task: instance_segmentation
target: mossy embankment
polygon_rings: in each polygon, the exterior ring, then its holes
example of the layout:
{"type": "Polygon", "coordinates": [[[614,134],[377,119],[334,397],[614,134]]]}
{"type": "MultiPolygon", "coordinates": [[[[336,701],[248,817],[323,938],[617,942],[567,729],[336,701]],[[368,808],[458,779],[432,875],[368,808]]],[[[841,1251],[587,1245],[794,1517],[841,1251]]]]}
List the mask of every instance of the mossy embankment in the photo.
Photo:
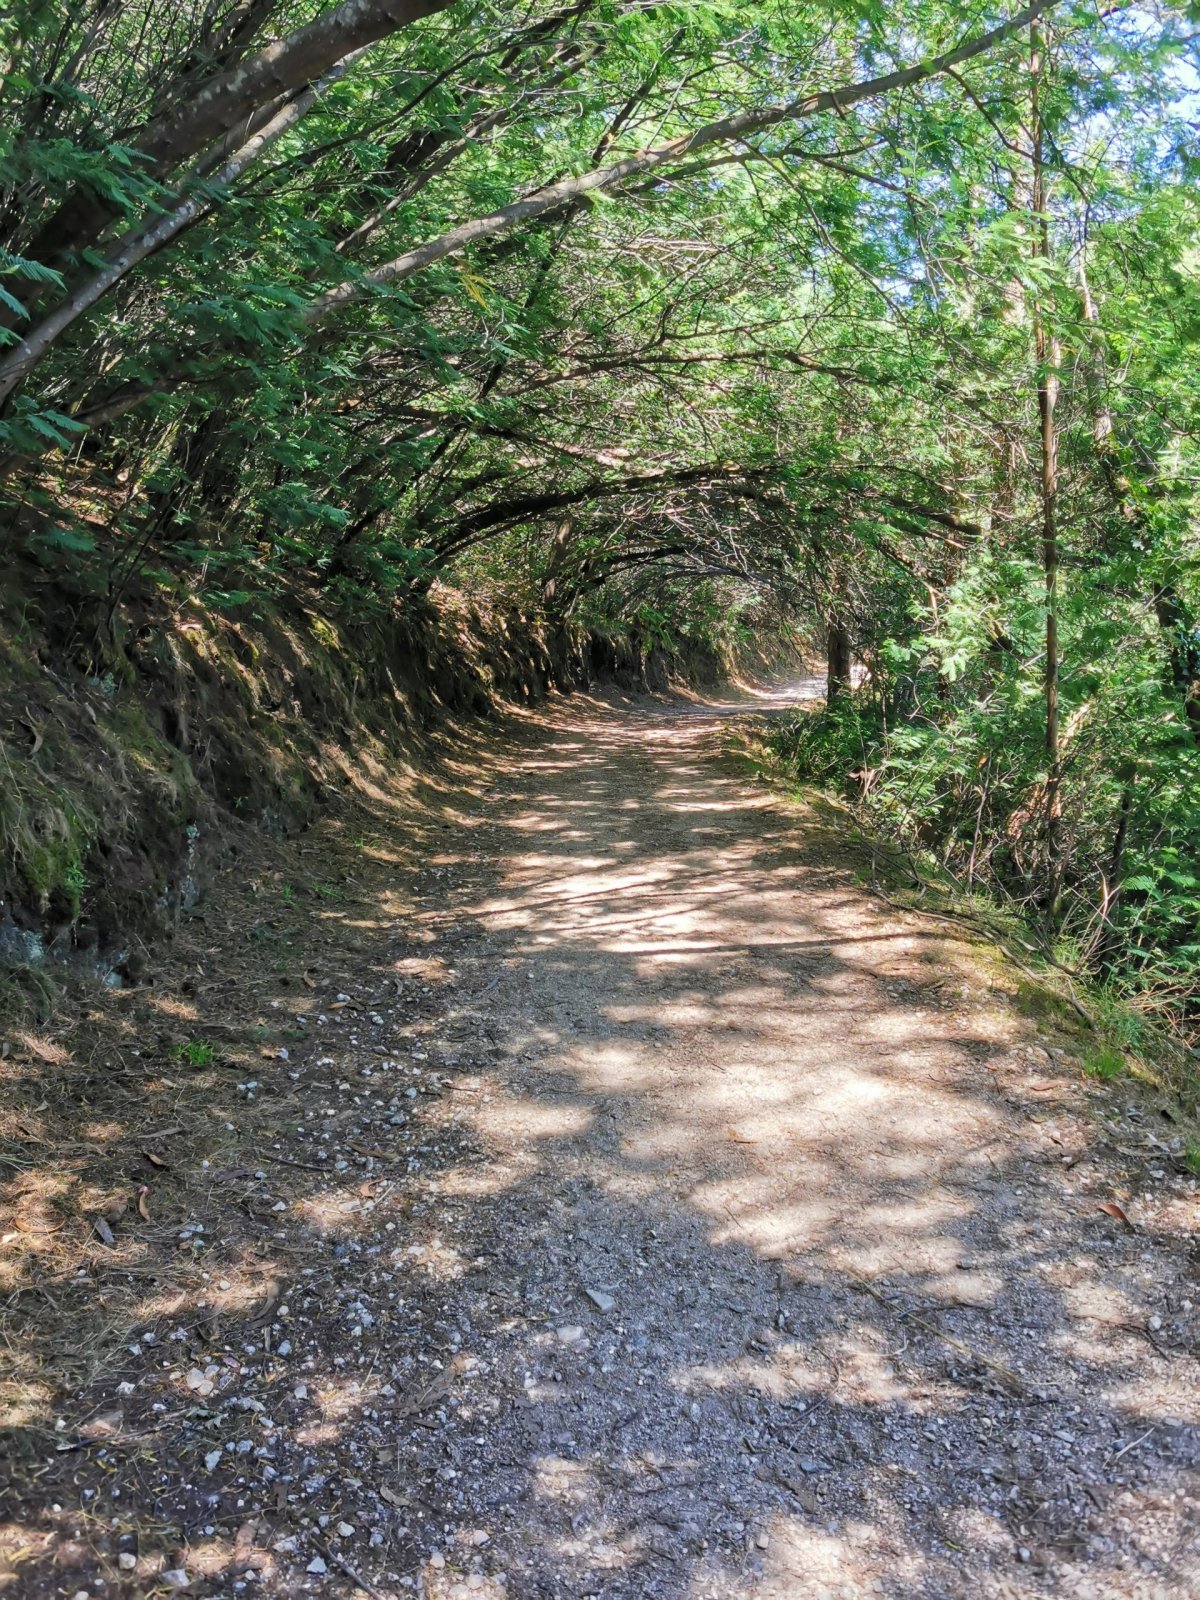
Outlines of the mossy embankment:
{"type": "Polygon", "coordinates": [[[664,691],[675,675],[698,684],[720,680],[724,664],[707,646],[687,644],[676,657],[640,639],[486,609],[439,588],[386,613],[355,617],[328,612],[318,594],[296,591],[221,611],[144,592],[107,607],[93,595],[73,595],[31,566],[11,573],[0,599],[0,982],[40,1001],[63,966],[83,966],[113,984],[139,978],[148,951],[202,896],[207,874],[232,847],[233,822],[253,824],[280,838],[301,831],[328,809],[345,806],[374,773],[428,760],[430,736],[456,719],[485,717],[507,704],[536,704],[549,695],[608,681],[633,690],[664,691]]]}

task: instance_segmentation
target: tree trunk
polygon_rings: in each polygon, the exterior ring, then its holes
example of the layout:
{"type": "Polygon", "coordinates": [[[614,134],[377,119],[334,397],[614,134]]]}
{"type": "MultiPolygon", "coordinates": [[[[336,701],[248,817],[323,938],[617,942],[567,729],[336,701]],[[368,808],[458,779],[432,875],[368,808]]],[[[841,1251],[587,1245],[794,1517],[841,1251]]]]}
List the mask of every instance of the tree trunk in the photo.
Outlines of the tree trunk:
{"type": "MultiPolygon", "coordinates": [[[[185,161],[200,154],[267,103],[318,80],[345,57],[420,19],[447,8],[453,0],[345,0],[279,42],[270,44],[198,86],[185,79],[169,95],[169,104],[131,140],[148,176],[165,179],[185,161]]],[[[76,190],[43,225],[23,253],[48,264],[61,265],[64,258],[95,242],[117,213],[111,202],[93,191],[76,190]]]]}
{"type": "MultiPolygon", "coordinates": [[[[1058,485],[1058,444],[1055,412],[1058,390],[1058,372],[1061,356],[1057,339],[1047,332],[1040,290],[1034,289],[1034,319],[1040,440],[1041,532],[1045,611],[1044,705],[1046,770],[1045,829],[1047,859],[1046,906],[1052,917],[1056,915],[1061,891],[1061,757],[1059,723],[1059,672],[1058,605],[1059,561],[1057,509],[1058,485]]],[[[1041,24],[1035,18],[1030,31],[1030,122],[1032,166],[1033,257],[1046,262],[1050,257],[1050,240],[1043,152],[1043,127],[1040,98],[1040,83],[1043,67],[1044,38],[1041,24]]]]}
{"type": "Polygon", "coordinates": [[[840,616],[830,617],[827,627],[827,708],[832,708],[850,691],[852,684],[852,647],[850,631],[840,616]]]}
{"type": "Polygon", "coordinates": [[[1184,713],[1195,740],[1200,744],[1200,650],[1196,643],[1196,631],[1191,625],[1184,603],[1173,586],[1164,586],[1154,594],[1153,603],[1159,626],[1169,635],[1168,664],[1171,685],[1182,700],[1184,713]]]}
{"type": "Polygon", "coordinates": [[[1133,797],[1135,777],[1131,774],[1124,787],[1118,812],[1117,825],[1111,850],[1108,877],[1105,885],[1101,910],[1103,925],[1096,960],[1101,971],[1108,971],[1114,963],[1121,944],[1118,925],[1121,908],[1124,861],[1133,797]]]}
{"type": "MultiPolygon", "coordinates": [[[[91,277],[78,283],[66,298],[0,362],[0,405],[7,399],[65,331],[103,297],[136,266],[193,225],[208,210],[212,202],[208,197],[187,196],[172,210],[156,216],[125,233],[106,253],[105,265],[91,277]]],[[[233,184],[261,155],[305,117],[322,92],[348,70],[358,56],[352,54],[318,82],[295,97],[225,163],[209,182],[223,186],[233,184]]]]}

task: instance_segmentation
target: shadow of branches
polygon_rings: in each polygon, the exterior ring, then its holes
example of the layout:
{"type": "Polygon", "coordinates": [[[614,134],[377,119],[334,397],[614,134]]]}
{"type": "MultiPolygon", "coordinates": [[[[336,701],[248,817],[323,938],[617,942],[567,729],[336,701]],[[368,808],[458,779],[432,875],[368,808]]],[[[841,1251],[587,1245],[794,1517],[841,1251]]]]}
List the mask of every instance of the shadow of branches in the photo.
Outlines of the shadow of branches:
{"type": "MultiPolygon", "coordinates": [[[[1194,1276],[1183,1230],[1195,1183],[1159,1168],[1146,1107],[1111,1103],[1125,1146],[1105,1137],[1072,1069],[1074,1041],[1020,1017],[990,956],[872,901],[843,841],[717,766],[710,744],[719,709],[575,703],[496,742],[456,746],[401,832],[383,804],[357,842],[331,831],[309,849],[337,890],[280,910],[278,939],[252,939],[237,898],[181,961],[192,987],[121,999],[55,1063],[26,1054],[24,1092],[70,1082],[77,1143],[118,1149],[119,1190],[148,1189],[150,1220],[113,1217],[114,1249],[77,1235],[103,1187],[76,1205],[75,1254],[56,1272],[27,1232],[8,1283],[12,1349],[27,1364],[25,1409],[10,1407],[6,1593],[281,1592],[521,1596],[1180,1595],[1197,1581],[1194,1276]],[[218,1040],[229,989],[211,974],[222,947],[285,952],[230,1025],[231,1043],[187,1077],[178,1040],[142,1058],[148,1006],[188,1043],[218,1040]],[[109,1304],[115,1327],[69,1393],[40,1383],[40,1324],[87,1349],[109,1304]]],[[[64,1218],[63,1161],[24,1143],[14,1180],[28,1217],[64,1218]]]]}

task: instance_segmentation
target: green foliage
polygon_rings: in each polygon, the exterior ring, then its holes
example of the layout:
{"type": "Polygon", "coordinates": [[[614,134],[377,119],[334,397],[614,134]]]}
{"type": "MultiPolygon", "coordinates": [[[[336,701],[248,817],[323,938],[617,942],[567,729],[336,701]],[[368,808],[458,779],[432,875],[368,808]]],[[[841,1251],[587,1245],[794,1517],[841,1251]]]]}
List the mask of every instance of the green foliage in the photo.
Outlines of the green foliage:
{"type": "Polygon", "coordinates": [[[770,747],[796,778],[823,788],[841,789],[847,785],[847,792],[853,794],[859,785],[858,777],[878,749],[881,727],[876,710],[865,702],[847,699],[815,712],[801,712],[773,732],[769,741],[770,747]]]}
{"type": "Polygon", "coordinates": [[[86,431],[80,423],[69,415],[53,407],[39,406],[25,396],[19,396],[14,403],[10,415],[0,422],[0,445],[19,453],[39,453],[48,445],[66,449],[86,431]]]}
{"type": "MultiPolygon", "coordinates": [[[[695,5],[460,6],[383,37],[231,176],[244,118],[178,160],[146,144],[147,117],[202,104],[205,76],[220,71],[225,9],[192,0],[89,9],[57,3],[15,6],[0,24],[0,367],[43,335],[0,410],[0,529],[14,551],[73,596],[100,597],[110,618],[142,591],[232,611],[288,588],[337,626],[416,603],[432,584],[457,586],[471,604],[636,633],[644,645],[729,658],[835,628],[870,674],[862,692],[783,730],[778,749],[807,780],[842,789],[883,829],[964,881],[1023,909],[1079,965],[1146,1006],[1193,1018],[1200,956],[1200,575],[1196,538],[1200,468],[1200,205],[1187,85],[1195,48],[1183,13],[1061,4],[1046,18],[1044,215],[1031,214],[1027,30],[901,94],[875,93],[708,145],[686,141],[733,112],[764,112],[937,55],[1006,14],[934,0],[836,7],[705,0],[695,5]],[[1057,383],[1061,774],[1047,766],[1038,380],[1057,383]],[[670,141],[676,157],[531,215],[542,187],[670,141]],[[474,235],[402,279],[380,269],[469,222],[474,235]],[[176,217],[179,229],[144,256],[130,245],[176,217]],[[517,201],[531,202],[510,227],[484,221],[517,201]]],[[[274,52],[317,13],[306,0],[253,8],[274,52]]]]}
{"type": "Polygon", "coordinates": [[[211,1042],[202,1040],[186,1040],[174,1046],[171,1053],[173,1059],[189,1066],[199,1069],[213,1065],[217,1059],[217,1049],[211,1042]]]}
{"type": "Polygon", "coordinates": [[[1059,840],[1063,898],[1050,912],[1042,896],[1048,872],[1038,576],[1024,562],[997,563],[986,550],[969,563],[939,601],[937,617],[918,609],[905,639],[884,645],[870,691],[779,731],[776,750],[801,778],[841,788],[882,831],[956,876],[966,889],[998,893],[1037,921],[1073,958],[1151,1004],[1186,1014],[1200,963],[1200,744],[1185,712],[1185,690],[1175,687],[1171,657],[1179,642],[1163,631],[1150,602],[1131,607],[1124,585],[1102,561],[1075,585],[1062,612],[1064,790],[1059,840]]]}
{"type": "Polygon", "coordinates": [[[1110,1045],[1102,1045],[1089,1052],[1084,1059],[1084,1074],[1102,1081],[1110,1081],[1122,1075],[1125,1070],[1125,1060],[1121,1051],[1110,1045]]]}

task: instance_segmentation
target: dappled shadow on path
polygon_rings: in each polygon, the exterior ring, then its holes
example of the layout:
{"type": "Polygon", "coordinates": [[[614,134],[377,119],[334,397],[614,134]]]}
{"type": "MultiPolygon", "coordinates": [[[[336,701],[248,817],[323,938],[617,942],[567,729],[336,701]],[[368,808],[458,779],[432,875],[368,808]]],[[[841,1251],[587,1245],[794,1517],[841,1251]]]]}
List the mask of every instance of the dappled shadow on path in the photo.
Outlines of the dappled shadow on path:
{"type": "MultiPolygon", "coordinates": [[[[99,1522],[183,1523],[195,1585],[346,1591],[363,1579],[383,1593],[638,1597],[1186,1594],[1197,1580],[1195,1372],[1186,1355],[1189,1259],[1166,1221],[1128,1230],[1102,1210],[1114,1173],[1083,1115],[1067,1058],[1030,1055],[1038,1030],[985,991],[993,968],[976,951],[882,907],[857,883],[854,857],[826,826],[794,815],[717,760],[713,733],[736,709],[575,704],[528,733],[484,789],[465,772],[454,829],[428,835],[416,947],[365,961],[343,1013],[326,1010],[322,1043],[294,1051],[294,1140],[274,1147],[323,1170],[287,1172],[286,1227],[266,1229],[254,1265],[274,1264],[289,1301],[241,1459],[213,1405],[175,1419],[192,1441],[166,1474],[122,1465],[126,1514],[91,1449],[50,1472],[67,1510],[32,1510],[32,1522],[63,1536],[30,1582],[69,1571],[61,1549],[78,1518],[66,1490],[89,1488],[99,1522]]],[[[365,904],[359,927],[385,944],[393,921],[365,904]]]]}

